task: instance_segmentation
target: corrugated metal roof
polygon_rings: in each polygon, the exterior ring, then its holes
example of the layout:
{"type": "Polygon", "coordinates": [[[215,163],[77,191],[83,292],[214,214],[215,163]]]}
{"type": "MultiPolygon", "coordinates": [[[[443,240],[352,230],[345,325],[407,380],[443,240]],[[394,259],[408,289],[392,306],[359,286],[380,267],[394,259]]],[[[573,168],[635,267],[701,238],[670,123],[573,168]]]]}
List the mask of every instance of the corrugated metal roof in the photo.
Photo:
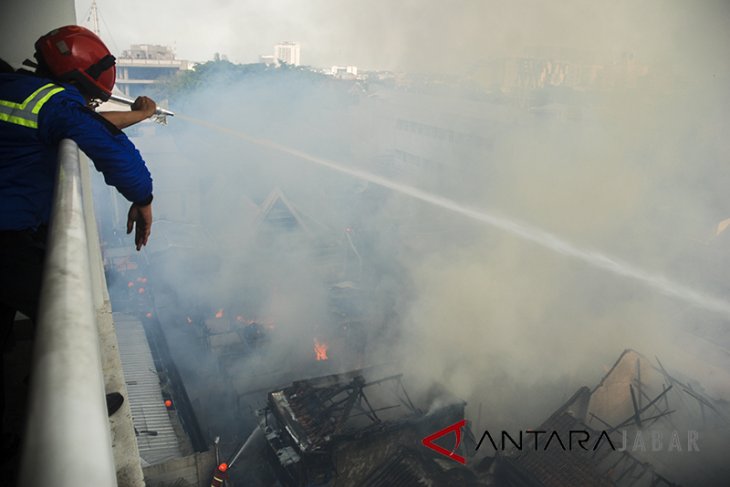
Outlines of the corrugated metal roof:
{"type": "Polygon", "coordinates": [[[167,459],[182,456],[178,439],[163,398],[158,376],[142,323],[129,315],[114,313],[114,319],[122,364],[134,426],[138,433],[137,440],[140,455],[147,464],[152,465],[163,462],[167,459]],[[151,435],[146,431],[157,432],[156,436],[151,435]]]}

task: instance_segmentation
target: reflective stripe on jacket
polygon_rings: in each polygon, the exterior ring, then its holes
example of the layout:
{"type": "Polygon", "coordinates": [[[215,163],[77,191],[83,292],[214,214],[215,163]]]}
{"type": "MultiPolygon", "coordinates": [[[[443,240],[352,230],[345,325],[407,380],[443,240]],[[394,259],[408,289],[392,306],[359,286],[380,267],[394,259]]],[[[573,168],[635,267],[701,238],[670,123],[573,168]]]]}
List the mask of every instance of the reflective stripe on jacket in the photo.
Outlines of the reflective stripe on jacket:
{"type": "Polygon", "coordinates": [[[0,121],[12,123],[27,127],[34,128],[38,128],[38,113],[45,103],[54,95],[59,92],[65,89],[52,83],[47,83],[39,88],[29,96],[21,103],[17,103],[0,99],[0,121]]]}

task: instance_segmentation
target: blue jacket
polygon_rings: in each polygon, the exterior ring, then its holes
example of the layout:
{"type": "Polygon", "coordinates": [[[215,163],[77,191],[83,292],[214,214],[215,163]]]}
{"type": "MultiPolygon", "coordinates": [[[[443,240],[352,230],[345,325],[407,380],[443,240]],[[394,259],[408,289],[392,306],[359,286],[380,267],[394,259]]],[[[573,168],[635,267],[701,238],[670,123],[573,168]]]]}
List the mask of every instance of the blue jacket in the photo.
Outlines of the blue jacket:
{"type": "Polygon", "coordinates": [[[116,187],[123,196],[132,202],[144,202],[150,199],[152,192],[152,179],[140,154],[124,133],[86,106],[84,98],[74,86],[54,84],[50,80],[26,74],[12,73],[0,73],[0,230],[34,229],[49,221],[57,161],[58,143],[65,138],[74,140],[83,152],[87,154],[99,171],[103,173],[106,183],[116,187]]]}

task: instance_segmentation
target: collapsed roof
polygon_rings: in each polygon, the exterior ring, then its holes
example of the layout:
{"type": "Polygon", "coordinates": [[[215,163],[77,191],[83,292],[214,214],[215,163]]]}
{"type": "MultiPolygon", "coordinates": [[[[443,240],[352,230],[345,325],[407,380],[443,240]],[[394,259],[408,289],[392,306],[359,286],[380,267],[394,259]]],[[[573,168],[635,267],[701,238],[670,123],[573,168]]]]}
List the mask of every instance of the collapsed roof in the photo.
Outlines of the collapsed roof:
{"type": "Polygon", "coordinates": [[[306,485],[310,482],[332,482],[328,485],[357,485],[387,460],[392,459],[402,446],[419,445],[422,438],[447,424],[463,419],[465,403],[447,395],[443,390],[438,393],[445,406],[427,413],[413,402],[402,383],[400,373],[370,380],[368,371],[356,370],[350,372],[297,381],[288,386],[268,393],[268,407],[260,411],[260,424],[266,435],[273,461],[277,466],[279,479],[285,485],[306,485]]]}

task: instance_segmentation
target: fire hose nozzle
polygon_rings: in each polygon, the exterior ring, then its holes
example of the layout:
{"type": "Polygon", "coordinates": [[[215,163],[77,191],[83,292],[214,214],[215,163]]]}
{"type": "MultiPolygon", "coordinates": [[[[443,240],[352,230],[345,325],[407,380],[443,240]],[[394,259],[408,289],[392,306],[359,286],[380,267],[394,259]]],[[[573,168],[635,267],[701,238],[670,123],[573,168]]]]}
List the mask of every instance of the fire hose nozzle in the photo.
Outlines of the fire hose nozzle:
{"type": "Polygon", "coordinates": [[[158,107],[155,113],[156,115],[173,116],[175,115],[175,113],[169,110],[162,108],[158,107]]]}

